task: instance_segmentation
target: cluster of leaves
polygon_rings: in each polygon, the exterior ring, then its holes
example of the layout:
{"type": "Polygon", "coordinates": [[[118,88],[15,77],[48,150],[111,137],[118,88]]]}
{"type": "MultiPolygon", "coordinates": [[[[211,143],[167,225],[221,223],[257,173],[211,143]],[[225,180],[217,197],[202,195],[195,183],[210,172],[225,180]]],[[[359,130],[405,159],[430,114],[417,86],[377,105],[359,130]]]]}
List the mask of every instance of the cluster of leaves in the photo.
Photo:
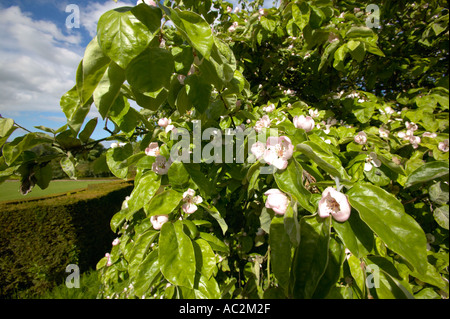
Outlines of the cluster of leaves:
{"type": "MultiPolygon", "coordinates": [[[[261,1],[242,2],[242,10],[235,10],[226,1],[166,1],[158,6],[145,4],[108,11],[100,18],[96,36],[88,46],[78,69],[75,87],[62,97],[61,106],[68,119],[68,131],[54,132],[56,144],[59,134],[77,145],[63,149],[69,156],[62,159],[69,166],[74,165],[73,150],[86,148],[91,142],[86,137],[94,124],[88,122],[82,131],[84,120],[93,103],[104,118],[115,124],[110,137],[123,143],[107,151],[106,162],[113,175],[126,179],[132,168],[136,172],[134,190],[111,222],[112,229],[120,235],[109,253],[97,264],[103,285],[100,295],[107,298],[138,297],[161,298],[440,298],[448,295],[448,73],[448,8],[439,1],[423,2],[381,1],[379,28],[368,28],[365,21],[373,17],[365,9],[369,3],[350,1],[283,1],[278,8],[261,9],[261,1]],[[267,165],[249,160],[250,135],[244,138],[245,163],[224,163],[223,152],[203,155],[202,161],[172,162],[165,175],[154,169],[157,160],[146,151],[150,143],[158,142],[159,154],[167,159],[176,142],[169,134],[177,128],[189,132],[188,148],[210,149],[208,141],[196,140],[195,121],[200,121],[203,129],[212,127],[222,132],[253,127],[268,135],[275,129],[294,143],[295,150],[285,169],[269,174],[260,174],[267,165]],[[352,208],[350,218],[343,222],[317,216],[322,190],[336,184],[343,190],[352,208]],[[288,195],[289,204],[284,216],[265,206],[265,191],[276,188],[288,195]],[[193,189],[204,200],[191,215],[182,209],[187,189],[193,189]],[[294,125],[294,117],[310,115],[317,125],[308,132],[294,125]],[[151,217],[167,215],[169,220],[158,229],[153,226],[151,217]],[[156,125],[160,118],[170,118],[172,131],[156,125]],[[270,121],[261,127],[261,119],[264,115],[270,121]],[[377,278],[375,286],[369,284],[367,278],[377,278]],[[366,136],[363,141],[354,139],[359,134],[366,136]]],[[[0,165],[2,177],[15,172],[26,163],[38,161],[27,157],[29,148],[50,138],[31,133],[4,145],[0,165]]],[[[12,120],[4,120],[0,131],[5,142],[14,126],[12,120]]]]}

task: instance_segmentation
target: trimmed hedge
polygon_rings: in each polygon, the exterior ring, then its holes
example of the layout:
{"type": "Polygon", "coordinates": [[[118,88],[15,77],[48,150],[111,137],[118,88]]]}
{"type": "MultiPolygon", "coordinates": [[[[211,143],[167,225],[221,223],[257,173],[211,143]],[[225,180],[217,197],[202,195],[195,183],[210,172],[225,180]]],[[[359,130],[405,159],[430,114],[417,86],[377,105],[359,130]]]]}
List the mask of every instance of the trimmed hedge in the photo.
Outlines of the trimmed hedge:
{"type": "Polygon", "coordinates": [[[0,298],[7,298],[41,294],[64,280],[68,274],[65,270],[68,264],[77,264],[80,268],[80,272],[95,268],[96,264],[111,247],[111,243],[115,236],[110,227],[110,220],[115,213],[120,210],[124,198],[129,195],[133,187],[131,182],[118,181],[91,185],[86,189],[78,192],[52,197],[19,202],[10,202],[0,203],[0,298]]]}

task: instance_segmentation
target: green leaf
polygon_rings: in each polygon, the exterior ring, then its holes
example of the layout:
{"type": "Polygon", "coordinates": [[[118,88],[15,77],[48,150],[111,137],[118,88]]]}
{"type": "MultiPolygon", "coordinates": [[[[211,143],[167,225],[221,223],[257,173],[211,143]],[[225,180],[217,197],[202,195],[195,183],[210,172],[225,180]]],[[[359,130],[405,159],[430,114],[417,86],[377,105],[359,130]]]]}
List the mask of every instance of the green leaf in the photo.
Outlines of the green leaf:
{"type": "Polygon", "coordinates": [[[325,151],[321,148],[316,143],[312,142],[305,142],[296,146],[296,150],[300,151],[305,155],[313,162],[315,163],[321,168],[331,175],[335,177],[339,177],[340,180],[350,180],[348,175],[338,158],[331,154],[325,151]]]}
{"type": "Polygon", "coordinates": [[[411,173],[408,177],[405,184],[405,188],[410,187],[414,185],[421,184],[441,177],[448,176],[449,172],[449,165],[448,161],[435,161],[433,162],[429,162],[421,166],[411,173]]]}
{"type": "Polygon", "coordinates": [[[0,118],[0,138],[5,137],[6,137],[14,125],[14,121],[13,119],[5,118],[0,118]]]}
{"type": "Polygon", "coordinates": [[[144,205],[144,209],[147,215],[147,216],[162,215],[167,215],[171,213],[179,204],[182,198],[183,194],[171,189],[162,192],[154,196],[148,203],[144,205]]]}
{"type": "Polygon", "coordinates": [[[201,232],[199,234],[201,238],[205,240],[209,243],[211,247],[214,251],[218,251],[222,252],[229,253],[229,247],[222,241],[215,236],[209,233],[201,232]]]}
{"type": "Polygon", "coordinates": [[[448,205],[444,205],[435,209],[435,210],[433,213],[434,218],[439,225],[443,228],[448,230],[449,228],[449,207],[448,205]]]}
{"type": "Polygon", "coordinates": [[[300,164],[293,158],[286,169],[281,171],[279,170],[274,174],[275,180],[280,190],[287,193],[291,194],[303,208],[312,213],[314,213],[315,209],[310,203],[311,194],[303,185],[303,170],[300,164]]]}
{"type": "Polygon", "coordinates": [[[69,176],[69,178],[77,180],[76,179],[76,163],[74,158],[71,154],[67,157],[65,157],[60,160],[60,163],[61,167],[65,173],[69,176]]]}
{"type": "Polygon", "coordinates": [[[159,250],[155,250],[148,254],[142,263],[140,264],[138,273],[135,278],[134,291],[137,296],[141,297],[152,287],[160,272],[160,268],[158,256],[159,256],[159,250]]]}
{"type": "Polygon", "coordinates": [[[144,9],[144,6],[138,6],[134,8],[130,7],[124,7],[108,11],[101,16],[98,22],[97,31],[98,42],[103,52],[122,68],[125,69],[131,61],[141,53],[142,53],[154,37],[154,32],[160,27],[162,15],[160,10],[156,8],[148,8],[144,9]],[[145,15],[147,15],[146,21],[141,21],[143,15],[141,10],[146,10],[145,15]],[[150,25],[148,21],[153,21],[150,25]]]}
{"type": "Polygon", "coordinates": [[[160,187],[161,179],[159,175],[152,171],[146,171],[141,177],[138,181],[133,190],[128,201],[128,208],[129,214],[132,214],[140,209],[150,201],[150,200],[159,188],[160,187]]]}
{"type": "Polygon", "coordinates": [[[174,223],[168,222],[162,225],[159,243],[159,262],[161,271],[166,279],[173,284],[193,289],[196,269],[196,262],[194,248],[190,238],[183,232],[183,224],[180,220],[174,223]]]}
{"type": "Polygon", "coordinates": [[[225,84],[231,81],[234,77],[236,69],[236,60],[232,50],[227,44],[215,38],[211,54],[209,60],[203,60],[199,67],[199,68],[202,73],[202,77],[211,84],[213,84],[218,90],[222,90],[225,86],[225,84]]]}
{"type": "Polygon", "coordinates": [[[215,254],[210,245],[205,239],[197,238],[193,243],[192,241],[196,257],[196,267],[197,271],[207,278],[210,278],[214,271],[216,267],[216,259],[215,254]]]}
{"type": "Polygon", "coordinates": [[[46,189],[52,179],[53,172],[52,165],[48,164],[44,166],[39,168],[39,169],[35,174],[36,180],[36,184],[42,189],[46,189]]]}
{"type": "Polygon", "coordinates": [[[70,128],[74,133],[78,133],[83,123],[85,118],[89,112],[93,99],[91,98],[84,103],[82,103],[78,94],[77,87],[75,86],[61,97],[60,104],[61,108],[65,114],[70,128]]]}
{"type": "Polygon", "coordinates": [[[290,277],[291,259],[291,246],[290,239],[285,229],[284,224],[284,217],[275,216],[270,224],[270,234],[269,238],[270,252],[270,264],[272,267],[273,273],[279,284],[282,287],[286,290],[288,287],[290,277]]]}
{"type": "Polygon", "coordinates": [[[178,188],[182,188],[188,184],[189,180],[189,175],[182,162],[176,162],[172,163],[168,171],[168,173],[169,181],[172,186],[173,187],[178,188]]]}
{"type": "Polygon", "coordinates": [[[197,273],[194,289],[194,294],[196,299],[218,299],[222,296],[221,295],[220,289],[217,283],[217,282],[213,276],[208,278],[207,276],[201,275],[199,277],[197,273]]]}
{"type": "Polygon", "coordinates": [[[30,149],[37,145],[45,143],[52,143],[52,139],[42,137],[39,133],[31,133],[15,138],[14,140],[4,145],[2,150],[5,161],[8,166],[18,159],[21,154],[25,151],[30,149]]]}
{"type": "Polygon", "coordinates": [[[86,48],[83,59],[78,70],[77,71],[76,84],[81,103],[88,101],[91,97],[95,89],[102,78],[110,62],[110,58],[105,55],[98,44],[96,35],[86,48]]]}
{"type": "Polygon", "coordinates": [[[86,143],[88,142],[90,137],[94,131],[98,122],[98,117],[91,119],[85,126],[83,130],[80,132],[79,137],[82,142],[86,143]]]}
{"type": "Polygon", "coordinates": [[[321,279],[327,270],[328,262],[328,255],[331,227],[331,223],[330,218],[321,219],[316,215],[303,217],[300,222],[300,228],[301,236],[300,243],[295,252],[293,259],[291,271],[290,291],[293,298],[306,299],[312,298],[316,290],[321,279]]]}
{"type": "Polygon", "coordinates": [[[195,107],[198,112],[204,113],[207,108],[209,104],[212,91],[212,88],[210,84],[206,82],[203,78],[196,74],[193,74],[185,79],[185,83],[187,92],[187,95],[189,99],[191,104],[195,107]]]}
{"type": "Polygon", "coordinates": [[[344,244],[346,248],[350,250],[352,254],[358,258],[361,258],[369,254],[373,250],[375,242],[374,236],[372,231],[361,219],[356,211],[353,211],[347,221],[342,223],[333,220],[333,227],[337,234],[344,244]]]}
{"type": "Polygon", "coordinates": [[[302,32],[305,26],[309,24],[310,14],[310,9],[309,5],[305,2],[303,2],[299,5],[295,4],[292,5],[292,13],[293,19],[295,23],[302,32]]]}
{"type": "Polygon", "coordinates": [[[348,38],[359,38],[372,37],[375,35],[373,31],[370,28],[362,26],[353,26],[346,32],[345,37],[348,38]]]}
{"type": "Polygon", "coordinates": [[[148,230],[136,236],[138,237],[134,241],[127,244],[126,247],[131,247],[124,250],[124,258],[128,261],[129,265],[129,272],[130,276],[135,276],[138,269],[145,256],[147,255],[147,251],[151,248],[151,245],[159,235],[159,231],[153,230],[148,230]]]}
{"type": "Polygon", "coordinates": [[[174,70],[174,60],[172,54],[167,50],[160,48],[153,48],[153,47],[146,50],[136,58],[130,62],[126,70],[126,77],[128,82],[133,88],[142,93],[159,91],[164,86],[168,86],[171,77],[174,70]]]}
{"type": "Polygon", "coordinates": [[[221,228],[223,234],[225,234],[228,228],[228,226],[224,219],[221,215],[217,208],[204,202],[200,204],[198,204],[202,207],[216,220],[221,228]]]}
{"type": "Polygon", "coordinates": [[[343,263],[345,259],[345,251],[343,245],[341,244],[335,239],[332,236],[329,243],[328,262],[325,272],[321,278],[319,282],[312,298],[317,299],[322,299],[326,297],[331,289],[331,288],[335,286],[340,277],[341,269],[343,263]]]}
{"type": "Polygon", "coordinates": [[[427,267],[426,248],[426,237],[421,227],[412,217],[405,213],[403,205],[391,194],[376,186],[359,182],[354,185],[347,193],[351,206],[359,212],[361,218],[385,243],[389,248],[404,258],[418,271],[426,271],[427,267]]]}
{"type": "Polygon", "coordinates": [[[128,167],[121,167],[121,164],[131,156],[133,152],[131,144],[127,144],[122,147],[110,148],[106,153],[106,162],[109,168],[114,175],[119,178],[124,179],[127,177],[128,171],[128,167]]]}
{"type": "Polygon", "coordinates": [[[214,38],[209,24],[199,15],[190,11],[181,11],[162,6],[160,5],[186,40],[190,43],[192,47],[196,49],[205,59],[209,59],[214,42],[214,38]]]}
{"type": "Polygon", "coordinates": [[[110,110],[120,93],[120,90],[125,80],[125,71],[115,63],[111,62],[108,67],[93,93],[93,100],[97,108],[103,119],[107,116],[110,110]]]}
{"type": "Polygon", "coordinates": [[[439,205],[443,205],[449,202],[449,185],[445,183],[441,182],[438,182],[429,187],[430,200],[439,205]]]}

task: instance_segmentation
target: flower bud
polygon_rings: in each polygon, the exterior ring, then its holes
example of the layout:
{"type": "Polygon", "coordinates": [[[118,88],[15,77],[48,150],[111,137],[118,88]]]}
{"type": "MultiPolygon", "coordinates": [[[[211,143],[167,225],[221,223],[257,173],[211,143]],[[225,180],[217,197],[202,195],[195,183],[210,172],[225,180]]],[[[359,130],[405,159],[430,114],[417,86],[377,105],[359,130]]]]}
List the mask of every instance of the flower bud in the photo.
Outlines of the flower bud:
{"type": "Polygon", "coordinates": [[[307,116],[301,115],[299,116],[295,116],[293,120],[293,123],[296,128],[303,129],[307,132],[311,131],[315,126],[315,123],[312,117],[311,116],[307,116]]]}

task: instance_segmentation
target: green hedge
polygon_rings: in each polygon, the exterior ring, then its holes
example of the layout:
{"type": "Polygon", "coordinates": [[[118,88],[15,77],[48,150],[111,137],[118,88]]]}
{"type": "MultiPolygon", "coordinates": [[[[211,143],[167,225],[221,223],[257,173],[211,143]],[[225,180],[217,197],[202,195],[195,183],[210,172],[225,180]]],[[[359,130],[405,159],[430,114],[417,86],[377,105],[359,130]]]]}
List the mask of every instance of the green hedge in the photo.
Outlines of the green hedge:
{"type": "Polygon", "coordinates": [[[125,182],[121,181],[90,185],[86,190],[48,198],[18,202],[10,202],[0,203],[0,297],[5,298],[29,296],[43,293],[56,284],[62,282],[68,274],[65,270],[68,264],[77,264],[82,272],[95,267],[96,263],[111,249],[111,243],[115,236],[110,227],[110,221],[113,215],[119,210],[124,199],[132,190],[132,182],[125,182]]]}

